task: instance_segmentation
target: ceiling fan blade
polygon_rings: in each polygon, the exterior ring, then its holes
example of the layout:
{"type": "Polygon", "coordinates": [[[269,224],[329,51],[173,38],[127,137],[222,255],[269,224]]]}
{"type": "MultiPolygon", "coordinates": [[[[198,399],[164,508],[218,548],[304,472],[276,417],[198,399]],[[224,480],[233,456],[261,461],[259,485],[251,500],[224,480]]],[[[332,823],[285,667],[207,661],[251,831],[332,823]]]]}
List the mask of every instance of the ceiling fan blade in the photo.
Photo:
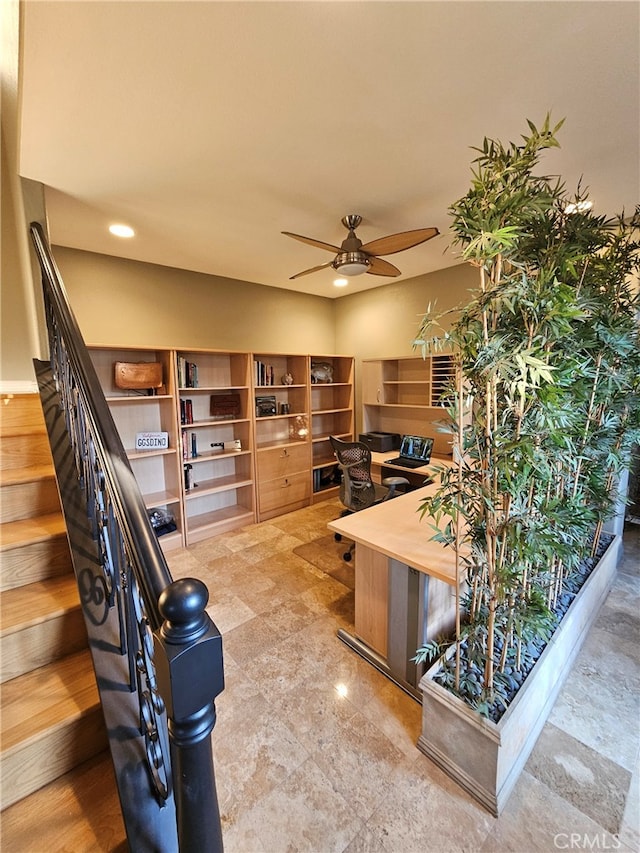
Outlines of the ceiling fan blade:
{"type": "Polygon", "coordinates": [[[401,271],[396,267],[387,261],[379,258],[371,256],[371,263],[367,270],[368,274],[388,276],[396,277],[401,274],[401,271]]]}
{"type": "Polygon", "coordinates": [[[436,236],[440,233],[437,228],[433,227],[402,232],[374,240],[362,246],[361,250],[369,254],[374,256],[391,254],[405,250],[424,242],[436,236]]]}
{"type": "Polygon", "coordinates": [[[340,247],[317,240],[289,232],[280,232],[283,234],[310,245],[330,251],[335,254],[339,253],[341,251],[340,247]]]}
{"type": "Polygon", "coordinates": [[[291,276],[289,280],[292,280],[300,277],[317,271],[332,266],[333,261],[328,262],[306,270],[291,276]]]}

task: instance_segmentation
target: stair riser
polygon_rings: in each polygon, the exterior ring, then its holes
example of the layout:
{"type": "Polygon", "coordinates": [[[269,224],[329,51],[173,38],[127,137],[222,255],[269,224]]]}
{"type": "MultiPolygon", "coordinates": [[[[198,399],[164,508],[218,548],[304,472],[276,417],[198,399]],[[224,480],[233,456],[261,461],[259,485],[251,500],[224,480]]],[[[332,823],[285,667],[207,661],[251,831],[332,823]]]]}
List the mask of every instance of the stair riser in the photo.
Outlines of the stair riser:
{"type": "Polygon", "coordinates": [[[0,524],[27,518],[33,518],[60,510],[60,502],[55,479],[44,479],[31,482],[3,486],[0,493],[0,524]]]}
{"type": "Polygon", "coordinates": [[[13,435],[3,437],[0,443],[0,470],[6,470],[16,468],[40,465],[52,465],[51,453],[46,434],[43,432],[35,434],[13,435]]]}
{"type": "Polygon", "coordinates": [[[65,655],[78,651],[88,645],[82,612],[78,609],[7,635],[0,640],[0,683],[4,682],[51,662],[65,655]]]}
{"type": "Polygon", "coordinates": [[[33,543],[3,551],[0,555],[0,591],[15,588],[66,574],[72,571],[71,559],[66,536],[62,536],[42,542],[33,543]]]}
{"type": "Polygon", "coordinates": [[[3,757],[2,768],[3,778],[11,781],[10,785],[2,785],[2,809],[20,800],[56,779],[79,764],[104,750],[108,744],[101,707],[99,706],[79,719],[75,719],[34,741],[17,748],[3,757]]]}

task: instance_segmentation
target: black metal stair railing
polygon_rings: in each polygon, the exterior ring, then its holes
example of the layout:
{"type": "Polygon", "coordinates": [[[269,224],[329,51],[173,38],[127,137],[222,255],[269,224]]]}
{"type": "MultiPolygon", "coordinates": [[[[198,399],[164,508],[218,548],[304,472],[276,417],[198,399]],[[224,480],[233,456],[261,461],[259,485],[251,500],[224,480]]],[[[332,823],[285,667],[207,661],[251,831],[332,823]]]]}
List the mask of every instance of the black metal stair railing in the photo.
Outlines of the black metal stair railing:
{"type": "Polygon", "coordinates": [[[40,223],[32,223],[30,231],[41,270],[51,362],[34,362],[51,445],[69,542],[108,734],[129,846],[133,851],[221,852],[222,840],[210,736],[216,721],[215,698],[224,688],[221,635],[205,611],[209,592],[199,579],[172,580],[98,379],[69,303],[64,286],[40,223]]]}

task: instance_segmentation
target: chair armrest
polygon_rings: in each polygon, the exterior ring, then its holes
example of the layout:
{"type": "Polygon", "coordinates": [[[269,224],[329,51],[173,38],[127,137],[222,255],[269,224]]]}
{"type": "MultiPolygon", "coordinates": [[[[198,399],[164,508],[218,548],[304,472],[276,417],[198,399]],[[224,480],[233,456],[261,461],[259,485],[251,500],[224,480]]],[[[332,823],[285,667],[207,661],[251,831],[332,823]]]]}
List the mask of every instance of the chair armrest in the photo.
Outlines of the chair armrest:
{"type": "Polygon", "coordinates": [[[393,477],[388,477],[382,480],[382,485],[386,486],[389,490],[387,494],[382,500],[387,500],[397,496],[399,493],[397,490],[399,486],[409,486],[410,484],[409,480],[403,477],[397,476],[391,476],[393,477]]]}

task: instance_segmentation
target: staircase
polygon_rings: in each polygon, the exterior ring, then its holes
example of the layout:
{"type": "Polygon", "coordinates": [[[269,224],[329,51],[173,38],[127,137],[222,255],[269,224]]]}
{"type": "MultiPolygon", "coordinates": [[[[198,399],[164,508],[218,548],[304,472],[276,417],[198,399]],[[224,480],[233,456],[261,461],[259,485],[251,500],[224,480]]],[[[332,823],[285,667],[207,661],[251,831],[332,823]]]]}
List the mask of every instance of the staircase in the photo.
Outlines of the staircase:
{"type": "Polygon", "coordinates": [[[0,399],[0,692],[2,846],[15,851],[73,849],[114,849],[125,837],[107,744],[107,738],[69,551],[39,395],[6,396],[0,399]],[[74,844],[71,839],[79,823],[95,824],[101,814],[107,816],[104,828],[109,847],[86,840],[98,829],[80,830],[74,844]]]}

